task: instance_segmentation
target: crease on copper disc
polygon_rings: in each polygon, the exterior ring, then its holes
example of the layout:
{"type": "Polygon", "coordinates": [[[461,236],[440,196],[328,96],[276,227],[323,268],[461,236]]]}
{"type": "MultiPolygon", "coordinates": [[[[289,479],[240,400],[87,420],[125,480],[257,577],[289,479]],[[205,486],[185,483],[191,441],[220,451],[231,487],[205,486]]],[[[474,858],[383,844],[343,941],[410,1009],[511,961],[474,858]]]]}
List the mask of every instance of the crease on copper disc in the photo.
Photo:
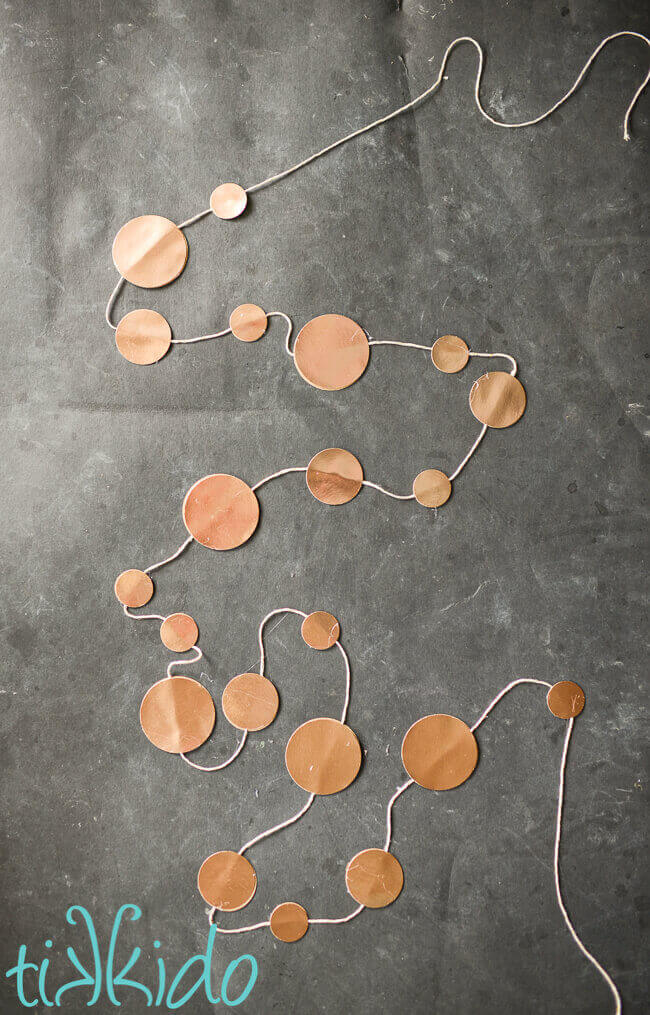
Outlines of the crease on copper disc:
{"type": "Polygon", "coordinates": [[[417,502],[425,507],[436,508],[445,504],[451,495],[452,487],[451,481],[441,470],[427,469],[417,475],[413,483],[413,493],[417,502]]]}
{"type": "Polygon", "coordinates": [[[268,322],[267,316],[263,309],[253,304],[244,304],[234,309],[230,316],[229,327],[236,339],[246,342],[253,342],[257,340],[265,333],[268,322]]]}
{"type": "Polygon", "coordinates": [[[306,479],[309,490],[317,500],[330,505],[339,505],[349,502],[359,493],[363,484],[363,469],[356,457],[349,452],[339,448],[330,448],[320,452],[313,457],[307,468],[306,479]]]}
{"type": "Polygon", "coordinates": [[[586,698],[583,689],[576,683],[572,681],[559,681],[549,689],[547,696],[547,705],[552,714],[559,718],[568,719],[577,717],[584,709],[586,698]]]}
{"type": "Polygon", "coordinates": [[[156,215],[144,215],[132,219],[121,228],[115,238],[112,251],[114,263],[118,271],[128,282],[143,288],[154,288],[164,286],[179,276],[185,267],[188,255],[188,245],[184,233],[169,219],[156,215]]]}
{"type": "Polygon", "coordinates": [[[215,550],[226,550],[235,548],[246,542],[256,529],[259,519],[259,503],[255,494],[250,487],[239,478],[225,474],[214,474],[202,478],[189,489],[183,504],[183,520],[190,534],[202,545],[215,550]]]}
{"type": "Polygon", "coordinates": [[[277,939],[287,943],[292,943],[301,939],[307,932],[309,925],[307,911],[300,905],[293,902],[286,902],[275,907],[270,916],[270,930],[277,939]]]}
{"type": "Polygon", "coordinates": [[[437,714],[424,717],[414,723],[407,732],[402,743],[402,762],[407,773],[418,785],[431,790],[445,790],[454,788],[466,781],[475,769],[478,759],[478,746],[475,736],[463,721],[455,717],[443,714],[437,714]]]}
{"type": "Polygon", "coordinates": [[[303,326],[294,343],[294,357],[296,367],[303,378],[313,386],[322,390],[341,390],[353,384],[364,372],[369,361],[370,349],[367,336],[362,328],[349,318],[336,314],[326,314],[313,319],[303,326]]]}
{"type": "Polygon", "coordinates": [[[340,633],[340,625],[333,615],[324,611],[316,611],[306,617],[301,626],[301,635],[306,644],[319,651],[325,650],[333,646],[338,640],[340,633]]]}
{"type": "Polygon", "coordinates": [[[480,422],[492,428],[506,428],[517,422],[522,416],[526,406],[526,393],[520,381],[509,373],[502,371],[493,371],[483,375],[475,381],[470,391],[469,402],[471,411],[480,422]]]}
{"type": "Polygon", "coordinates": [[[214,214],[221,219],[230,220],[235,218],[242,214],[246,207],[248,198],[246,192],[240,185],[232,183],[218,185],[211,194],[210,205],[214,214]]]}
{"type": "Polygon", "coordinates": [[[439,371],[446,373],[457,373],[465,367],[469,359],[469,348],[463,339],[453,335],[444,335],[437,339],[432,348],[431,352],[432,362],[439,371]]]}
{"type": "Polygon", "coordinates": [[[286,766],[290,776],[305,791],[319,795],[328,795],[342,791],[353,782],[359,771],[361,763],[361,749],[355,733],[346,725],[337,720],[329,718],[317,718],[308,721],[296,729],[287,744],[285,755],[286,766]]]}
{"type": "Polygon", "coordinates": [[[244,857],[233,851],[228,850],[215,853],[208,857],[200,867],[197,880],[199,892],[206,902],[220,911],[227,912],[236,911],[245,907],[254,896],[257,885],[257,876],[252,864],[244,857]]]}
{"type": "Polygon", "coordinates": [[[115,337],[118,350],[125,359],[137,365],[150,365],[160,360],[167,352],[171,346],[172,334],[170,325],[162,315],[154,311],[146,309],[137,309],[125,315],[116,326],[115,337]]]}
{"type": "Polygon", "coordinates": [[[270,725],[276,717],[279,705],[279,697],[275,685],[265,677],[256,673],[246,672],[231,679],[223,691],[222,700],[222,707],[225,717],[234,727],[251,732],[263,729],[270,725]]]}
{"type": "Polygon", "coordinates": [[[193,751],[206,741],[214,728],[216,714],[213,700],[208,690],[193,678],[182,676],[165,677],[152,686],[146,693],[142,701],[140,711],[140,723],[145,734],[153,745],[168,753],[178,754],[193,751]]]}
{"type": "Polygon", "coordinates": [[[402,890],[404,879],[402,867],[396,857],[387,851],[376,848],[370,848],[357,853],[348,864],[345,873],[346,886],[349,893],[355,901],[369,908],[382,908],[393,902],[399,895],[402,890]]]}
{"type": "Polygon", "coordinates": [[[136,608],[146,605],[153,596],[154,588],[153,582],[149,575],[139,569],[130,569],[121,573],[116,580],[114,586],[115,595],[122,604],[130,608],[136,608]]]}
{"type": "Polygon", "coordinates": [[[186,652],[194,646],[198,639],[198,626],[192,617],[184,613],[175,613],[165,618],[160,627],[160,636],[164,645],[173,652],[186,652]]]}

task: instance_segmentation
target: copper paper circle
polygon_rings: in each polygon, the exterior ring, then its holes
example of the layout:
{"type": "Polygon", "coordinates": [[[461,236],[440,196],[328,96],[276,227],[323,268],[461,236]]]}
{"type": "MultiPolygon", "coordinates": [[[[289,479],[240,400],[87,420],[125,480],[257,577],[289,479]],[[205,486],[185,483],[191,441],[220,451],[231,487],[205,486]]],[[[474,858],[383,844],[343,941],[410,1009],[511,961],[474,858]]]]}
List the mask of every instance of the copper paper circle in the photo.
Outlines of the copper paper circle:
{"type": "Polygon", "coordinates": [[[251,863],[244,857],[233,851],[220,851],[209,856],[202,864],[198,874],[198,890],[206,902],[218,910],[228,912],[240,910],[246,906],[254,896],[257,885],[257,876],[251,863]]]}
{"type": "Polygon", "coordinates": [[[114,586],[115,595],[122,604],[130,608],[136,608],[146,605],[153,596],[154,588],[153,582],[149,575],[139,569],[130,569],[121,573],[116,580],[114,586]]]}
{"type": "Polygon", "coordinates": [[[188,255],[188,245],[184,233],[169,219],[155,215],[144,215],[132,219],[121,228],[114,240],[112,254],[116,268],[125,279],[134,285],[145,288],[154,288],[166,285],[179,276],[185,266],[188,255]]]}
{"type": "Polygon", "coordinates": [[[476,380],[470,392],[469,401],[471,411],[478,420],[492,428],[503,428],[511,426],[521,418],[526,406],[526,393],[518,379],[507,372],[495,371],[484,374],[476,380]]]}
{"type": "Polygon", "coordinates": [[[305,791],[319,795],[329,795],[343,790],[354,781],[361,765],[361,749],[355,733],[347,726],[337,720],[329,718],[316,718],[303,724],[292,734],[285,751],[286,766],[291,777],[305,791]]]}
{"type": "Polygon", "coordinates": [[[362,375],[368,363],[370,351],[367,336],[361,327],[349,318],[336,314],[328,314],[311,319],[299,332],[294,345],[295,364],[302,377],[310,384],[322,390],[338,390],[348,387],[362,375]]]}
{"type": "Polygon", "coordinates": [[[308,466],[306,476],[308,488],[315,498],[324,503],[331,505],[338,505],[349,502],[360,492],[363,482],[363,470],[359,461],[349,452],[335,447],[320,452],[313,457],[308,466]]]}
{"type": "Polygon", "coordinates": [[[445,504],[451,495],[452,485],[448,477],[441,470],[429,469],[420,472],[413,482],[413,491],[416,501],[425,507],[436,508],[445,504]]]}
{"type": "Polygon", "coordinates": [[[196,680],[183,676],[173,676],[159,681],[148,690],[142,701],[140,711],[140,723],[147,738],[159,749],[174,754],[193,751],[206,741],[214,728],[215,718],[215,707],[211,696],[207,689],[196,680]]]}
{"type": "Polygon", "coordinates": [[[445,790],[455,788],[464,782],[473,772],[478,760],[478,745],[473,733],[463,721],[453,716],[438,714],[424,717],[414,723],[406,733],[402,746],[402,762],[409,776],[422,787],[432,790],[445,790]]]}
{"type": "Polygon", "coordinates": [[[376,848],[370,848],[360,852],[348,863],[345,875],[347,890],[354,900],[369,908],[381,908],[390,904],[397,898],[403,888],[404,878],[402,867],[396,858],[389,852],[376,848]]]}
{"type": "Polygon", "coordinates": [[[183,505],[183,520],[190,534],[202,545],[215,550],[228,550],[239,546],[246,542],[255,530],[259,520],[259,502],[250,487],[239,478],[225,474],[214,474],[203,478],[192,486],[186,495],[183,505]]]}
{"type": "Polygon", "coordinates": [[[171,327],[163,316],[157,312],[145,309],[138,309],[126,314],[117,325],[115,336],[117,348],[124,358],[137,365],[150,365],[161,359],[170,348],[172,337],[171,327]]]}
{"type": "Polygon", "coordinates": [[[305,618],[301,626],[301,635],[306,644],[317,650],[325,650],[337,643],[340,633],[340,625],[334,616],[324,611],[316,611],[305,618]]]}
{"type": "Polygon", "coordinates": [[[160,636],[164,645],[173,652],[186,652],[194,646],[198,639],[198,626],[191,616],[183,613],[176,613],[167,617],[160,626],[160,636]]]}
{"type": "Polygon", "coordinates": [[[222,709],[227,720],[235,727],[241,730],[258,731],[265,728],[274,721],[279,707],[278,693],[273,683],[265,677],[256,673],[243,673],[231,679],[223,691],[222,700],[222,709]]]}
{"type": "Polygon", "coordinates": [[[213,213],[219,218],[228,220],[233,219],[242,214],[247,204],[247,193],[241,186],[233,183],[227,183],[218,186],[211,194],[210,203],[213,213]]]}
{"type": "Polygon", "coordinates": [[[253,342],[259,339],[267,329],[267,316],[261,308],[252,304],[245,304],[236,308],[231,314],[229,320],[229,326],[235,338],[245,342],[253,342]]]}
{"type": "Polygon", "coordinates": [[[301,939],[307,932],[309,924],[307,912],[301,905],[293,902],[287,902],[277,906],[270,915],[270,930],[277,939],[287,943],[292,943],[301,939]]]}
{"type": "Polygon", "coordinates": [[[433,363],[440,372],[451,373],[459,372],[465,367],[469,359],[469,348],[463,339],[453,335],[444,335],[437,339],[432,348],[431,355],[433,363]]]}
{"type": "Polygon", "coordinates": [[[550,688],[547,695],[547,704],[550,711],[556,716],[563,719],[568,719],[576,717],[583,711],[586,699],[584,691],[579,685],[571,681],[560,681],[550,688]]]}

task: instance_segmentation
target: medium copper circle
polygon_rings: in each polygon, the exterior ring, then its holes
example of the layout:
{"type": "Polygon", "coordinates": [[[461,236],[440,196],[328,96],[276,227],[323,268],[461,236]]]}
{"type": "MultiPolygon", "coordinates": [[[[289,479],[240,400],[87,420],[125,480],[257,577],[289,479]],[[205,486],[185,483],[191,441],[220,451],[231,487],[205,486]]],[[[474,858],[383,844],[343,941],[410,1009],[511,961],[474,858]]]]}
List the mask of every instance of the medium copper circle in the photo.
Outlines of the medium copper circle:
{"type": "Polygon", "coordinates": [[[174,676],[161,679],[149,689],[142,700],[140,711],[140,723],[147,738],[159,749],[172,754],[193,751],[206,741],[214,728],[216,714],[213,700],[207,689],[196,680],[183,676],[174,676]]]}
{"type": "Polygon", "coordinates": [[[413,482],[413,493],[418,503],[428,508],[436,508],[445,504],[451,495],[452,485],[448,477],[441,470],[429,469],[420,472],[413,482]]]}
{"type": "Polygon", "coordinates": [[[560,681],[550,688],[547,695],[547,704],[550,711],[556,716],[563,719],[569,719],[578,716],[583,710],[586,702],[585,693],[579,685],[572,681],[560,681]]]}
{"type": "Polygon", "coordinates": [[[402,743],[402,762],[409,776],[422,787],[433,790],[445,790],[455,788],[464,782],[473,772],[478,760],[478,745],[473,733],[463,721],[453,716],[437,714],[424,717],[414,723],[407,732],[402,743]]]}
{"type": "Polygon", "coordinates": [[[307,933],[309,922],[306,910],[299,904],[292,902],[287,902],[277,906],[270,915],[270,930],[277,939],[287,943],[292,943],[301,939],[307,933]]]}
{"type": "Polygon", "coordinates": [[[370,350],[367,336],[361,327],[349,318],[336,314],[327,314],[311,319],[299,332],[294,345],[295,364],[300,374],[308,383],[322,390],[340,390],[353,384],[364,372],[368,363],[370,350]]]}
{"type": "Polygon", "coordinates": [[[350,501],[359,493],[363,484],[363,470],[359,461],[350,452],[337,448],[330,448],[320,452],[313,457],[307,468],[306,479],[309,490],[317,500],[330,505],[339,505],[350,501]]]}
{"type": "Polygon", "coordinates": [[[112,250],[113,260],[118,271],[129,282],[142,288],[154,288],[164,286],[179,276],[185,267],[188,255],[188,243],[182,231],[169,219],[156,215],[143,215],[130,220],[119,231],[115,238],[112,250]]]}
{"type": "Polygon", "coordinates": [[[272,682],[260,674],[247,672],[232,678],[224,689],[222,697],[222,709],[227,720],[238,729],[250,731],[258,731],[265,728],[274,721],[279,707],[278,691],[272,682]]]}
{"type": "Polygon", "coordinates": [[[176,613],[167,617],[160,626],[160,636],[164,645],[173,652],[186,652],[194,646],[198,639],[198,626],[192,617],[183,613],[176,613]]]}
{"type": "Polygon", "coordinates": [[[433,363],[440,372],[451,373],[459,372],[465,367],[469,359],[469,348],[463,339],[453,335],[444,335],[437,339],[432,348],[431,355],[433,363]]]}
{"type": "Polygon", "coordinates": [[[253,866],[246,858],[235,852],[227,850],[214,853],[203,862],[198,873],[198,890],[206,902],[218,910],[228,912],[240,910],[246,906],[254,896],[257,885],[257,877],[253,866]]]}
{"type": "Polygon", "coordinates": [[[286,766],[292,779],[307,792],[319,795],[329,795],[343,790],[355,780],[361,765],[361,749],[355,733],[346,725],[337,720],[329,718],[316,718],[303,724],[292,734],[285,751],[286,766]]]}
{"type": "Polygon", "coordinates": [[[306,644],[317,650],[325,650],[337,643],[340,633],[340,625],[334,616],[324,611],[316,611],[305,618],[301,626],[301,635],[306,644]]]}
{"type": "Polygon", "coordinates": [[[210,203],[213,212],[218,218],[229,220],[238,217],[245,210],[248,200],[246,191],[239,184],[225,183],[217,187],[211,194],[210,203]]]}
{"type": "Polygon", "coordinates": [[[236,308],[230,315],[229,326],[235,338],[245,342],[252,342],[257,340],[265,333],[267,326],[267,316],[261,308],[252,304],[245,304],[236,308]]]}
{"type": "Polygon", "coordinates": [[[136,608],[146,605],[153,596],[154,588],[153,582],[149,575],[139,569],[130,569],[121,573],[116,580],[114,586],[115,595],[122,604],[130,608],[136,608]]]}
{"type": "Polygon", "coordinates": [[[161,314],[147,309],[138,309],[126,314],[117,325],[115,336],[117,348],[123,357],[136,365],[150,365],[161,359],[170,348],[172,337],[171,327],[161,314]]]}
{"type": "Polygon", "coordinates": [[[358,902],[369,908],[381,908],[390,904],[398,897],[403,887],[404,877],[402,868],[398,860],[389,852],[376,848],[370,848],[360,852],[348,863],[345,874],[346,884],[349,894],[358,902]]]}
{"type": "Polygon", "coordinates": [[[511,426],[521,418],[526,406],[526,392],[517,378],[506,372],[494,371],[483,375],[475,381],[470,392],[469,401],[471,411],[478,420],[492,428],[503,428],[511,426]]]}
{"type": "Polygon", "coordinates": [[[183,520],[190,534],[202,545],[215,550],[226,550],[235,548],[245,543],[256,529],[259,519],[259,503],[255,494],[248,485],[238,478],[227,474],[215,474],[204,477],[192,486],[186,495],[183,505],[183,520]]]}

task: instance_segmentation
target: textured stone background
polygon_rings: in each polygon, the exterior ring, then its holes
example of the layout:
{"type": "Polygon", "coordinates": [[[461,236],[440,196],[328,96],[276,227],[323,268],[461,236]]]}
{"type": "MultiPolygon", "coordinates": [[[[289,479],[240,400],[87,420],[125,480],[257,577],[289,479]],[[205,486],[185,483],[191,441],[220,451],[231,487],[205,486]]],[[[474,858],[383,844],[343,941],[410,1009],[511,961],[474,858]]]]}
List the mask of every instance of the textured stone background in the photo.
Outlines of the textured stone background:
{"type": "MultiPolygon", "coordinates": [[[[63,922],[67,905],[84,903],[94,915],[104,945],[118,904],[138,903],[144,918],[123,934],[123,954],[140,945],[140,979],[152,980],[154,938],[173,971],[206,941],[205,908],[194,887],[198,865],[214,849],[232,847],[298,809],[304,798],[283,769],[284,744],[300,721],[341,709],[342,676],[338,658],[308,652],[288,619],[269,638],[269,672],[283,696],[279,717],[224,774],[205,777],[149,746],[138,726],[139,700],[169,661],[153,624],[127,624],[112,595],[117,572],[165,557],[185,538],[179,510],[188,485],[209,471],[233,472],[251,482],[335,444],[357,453],[369,478],[404,491],[423,467],[455,468],[478,430],[465,400],[480,366],[450,378],[436,373],[424,353],[377,349],[361,382],[331,395],[306,386],[283,352],[280,324],[252,347],[227,339],[173,352],[155,368],[135,368],[118,357],[102,312],[115,279],[109,251],[116,230],[131,216],[154,211],[179,221],[204,207],[215,184],[232,179],[250,185],[419,93],[434,78],[443,49],[456,35],[472,33],[488,48],[483,100],[498,117],[528,118],[556,101],[602,36],[624,27],[647,31],[638,2],[478,0],[255,0],[63,3],[5,3],[2,16],[2,303],[5,475],[0,494],[4,554],[2,722],[3,974],[23,941],[40,960],[49,935],[57,953],[84,937],[63,922]]],[[[281,604],[335,612],[354,665],[350,722],[368,754],[360,777],[344,795],[319,800],[300,824],[253,850],[260,886],[243,922],[262,920],[276,903],[295,897],[315,916],[348,912],[343,869],[356,850],[382,843],[386,800],[404,777],[399,752],[403,732],[421,714],[450,711],[472,722],[501,686],[516,676],[579,680],[588,696],[570,754],[562,860],[566,898],[581,935],[619,982],[628,1013],[642,1013],[645,905],[641,850],[645,820],[643,641],[643,441],[646,436],[644,318],[647,265],[641,208],[647,165],[649,94],[636,108],[633,142],[621,141],[623,111],[647,69],[648,52],[632,39],[608,46],[577,97],[533,131],[500,131],[481,120],[471,102],[477,56],[467,47],[455,52],[443,90],[426,104],[257,196],[240,222],[204,221],[190,230],[191,257],[180,282],[160,292],[127,291],[118,312],[146,305],[167,315],[179,338],[223,326],[232,307],[249,300],[289,312],[298,326],[323,311],[347,312],[377,337],[427,342],[448,331],[467,336],[475,348],[516,354],[529,400],[525,420],[509,431],[491,432],[439,515],[366,491],[345,508],[326,509],[293,476],[261,490],[262,523],[249,545],[222,556],[195,547],[157,578],[156,612],[186,610],[198,618],[206,659],[195,669],[218,699],[228,678],[255,663],[255,631],[262,614],[281,604]]],[[[613,1008],[605,986],[573,946],[557,911],[552,882],[552,830],[563,725],[547,712],[542,691],[528,687],[510,695],[480,732],[481,762],[474,777],[453,794],[412,791],[396,805],[394,849],[407,874],[400,901],[343,927],[312,929],[299,946],[280,945],[267,932],[219,941],[214,972],[248,949],[259,959],[259,982],[243,1010],[268,1012],[607,1013],[613,1008]]],[[[231,751],[233,734],[223,719],[202,755],[208,764],[231,751]]],[[[78,992],[64,1010],[83,1013],[88,993],[78,992]]],[[[3,1011],[19,1010],[2,975],[3,1011]]],[[[144,1002],[124,991],[124,1010],[140,1012],[144,1002]]],[[[55,956],[52,981],[71,975],[55,956]]],[[[182,1010],[207,1012],[205,999],[182,1010]]]]}

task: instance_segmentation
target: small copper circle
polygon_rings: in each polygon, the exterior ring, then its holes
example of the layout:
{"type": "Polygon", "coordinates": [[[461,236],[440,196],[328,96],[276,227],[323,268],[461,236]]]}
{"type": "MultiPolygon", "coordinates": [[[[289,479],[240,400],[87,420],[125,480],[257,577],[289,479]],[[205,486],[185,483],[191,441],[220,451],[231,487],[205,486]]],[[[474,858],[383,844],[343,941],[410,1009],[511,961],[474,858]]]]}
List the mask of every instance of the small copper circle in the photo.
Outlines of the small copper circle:
{"type": "Polygon", "coordinates": [[[160,313],[146,309],[138,309],[126,314],[117,325],[115,336],[117,348],[123,357],[136,365],[150,365],[161,359],[170,348],[172,337],[170,325],[160,313]]]}
{"type": "Polygon", "coordinates": [[[228,912],[240,910],[246,906],[254,896],[257,885],[257,876],[251,863],[244,857],[233,851],[227,850],[214,853],[203,862],[198,873],[198,890],[206,902],[221,911],[228,912]]]}
{"type": "Polygon", "coordinates": [[[250,731],[258,731],[265,728],[274,721],[279,707],[279,699],[277,690],[272,682],[260,674],[247,672],[232,678],[224,689],[222,697],[222,709],[227,720],[238,729],[250,731]]]}
{"type": "Polygon", "coordinates": [[[473,772],[478,760],[478,745],[473,733],[463,721],[453,716],[437,714],[424,717],[414,723],[407,732],[402,743],[402,762],[409,776],[422,787],[433,790],[445,790],[455,788],[464,782],[473,772]]]}
{"type": "Polygon", "coordinates": [[[115,238],[112,251],[114,263],[120,274],[129,282],[142,288],[154,288],[166,285],[180,275],[184,268],[188,257],[188,243],[182,231],[169,219],[156,215],[144,215],[132,219],[121,228],[115,238]]]}
{"type": "Polygon", "coordinates": [[[349,502],[359,493],[363,484],[363,470],[359,461],[350,452],[337,448],[330,448],[320,452],[313,457],[308,466],[306,476],[308,488],[315,498],[324,503],[331,505],[338,505],[349,502]]]}
{"type": "Polygon", "coordinates": [[[245,304],[236,308],[230,315],[229,326],[235,338],[245,342],[253,342],[259,339],[267,329],[267,316],[261,308],[252,304],[245,304]]]}
{"type": "Polygon", "coordinates": [[[361,749],[356,735],[349,727],[335,719],[327,718],[316,718],[303,724],[292,734],[285,751],[286,766],[292,779],[307,792],[319,795],[329,795],[343,790],[354,781],[361,765],[361,749]]]}
{"type": "Polygon", "coordinates": [[[550,688],[547,695],[547,704],[550,711],[556,716],[563,719],[568,719],[576,717],[583,711],[586,699],[584,691],[579,685],[571,681],[560,681],[550,688]]]}
{"type": "Polygon", "coordinates": [[[292,943],[301,939],[307,932],[309,925],[307,911],[300,905],[293,902],[287,902],[277,906],[270,915],[270,930],[277,939],[287,943],[292,943]]]}
{"type": "Polygon", "coordinates": [[[433,508],[439,507],[446,503],[450,496],[452,488],[451,481],[441,470],[428,469],[419,473],[413,483],[413,493],[418,503],[426,507],[433,508]]]}
{"type": "Polygon", "coordinates": [[[336,314],[327,314],[311,319],[299,332],[294,345],[295,364],[302,377],[314,387],[330,391],[343,389],[354,383],[364,372],[368,363],[370,350],[367,336],[361,327],[349,318],[336,314]]]}
{"type": "Polygon", "coordinates": [[[259,519],[259,502],[250,487],[239,478],[225,474],[214,474],[202,478],[189,489],[183,504],[183,520],[190,534],[201,544],[211,549],[222,550],[232,549],[245,543],[256,529],[259,519]]]}
{"type": "Polygon", "coordinates": [[[211,194],[210,203],[213,213],[219,218],[228,220],[233,219],[242,214],[247,204],[247,193],[240,185],[232,183],[225,183],[217,187],[211,194]]]}
{"type": "Polygon", "coordinates": [[[440,372],[451,373],[459,372],[465,367],[469,359],[469,348],[463,339],[453,335],[444,335],[437,339],[432,348],[431,355],[433,363],[440,372]]]}
{"type": "Polygon", "coordinates": [[[354,900],[369,908],[381,908],[390,904],[397,898],[403,888],[404,878],[402,867],[397,859],[389,852],[376,848],[370,848],[360,852],[348,863],[345,874],[347,890],[354,900]]]}
{"type": "Polygon", "coordinates": [[[470,392],[469,401],[471,411],[478,420],[492,428],[503,428],[511,426],[521,418],[526,406],[526,392],[517,378],[506,372],[495,371],[484,374],[476,380],[470,392]]]}
{"type": "Polygon", "coordinates": [[[186,652],[194,646],[198,639],[198,626],[192,617],[183,613],[176,613],[167,617],[160,626],[160,636],[164,645],[173,652],[186,652]]]}
{"type": "Polygon", "coordinates": [[[119,601],[129,608],[136,608],[146,605],[153,596],[154,588],[153,582],[149,575],[139,569],[130,569],[121,573],[116,580],[114,586],[115,594],[119,601]]]}
{"type": "Polygon", "coordinates": [[[301,635],[306,644],[317,650],[326,650],[336,643],[340,634],[340,625],[334,616],[324,611],[316,611],[305,618],[301,626],[301,635]]]}
{"type": "Polygon", "coordinates": [[[193,751],[206,741],[214,728],[216,714],[213,700],[207,689],[196,680],[183,676],[175,676],[161,679],[149,689],[142,700],[140,711],[140,723],[147,738],[159,749],[172,754],[193,751]]]}

